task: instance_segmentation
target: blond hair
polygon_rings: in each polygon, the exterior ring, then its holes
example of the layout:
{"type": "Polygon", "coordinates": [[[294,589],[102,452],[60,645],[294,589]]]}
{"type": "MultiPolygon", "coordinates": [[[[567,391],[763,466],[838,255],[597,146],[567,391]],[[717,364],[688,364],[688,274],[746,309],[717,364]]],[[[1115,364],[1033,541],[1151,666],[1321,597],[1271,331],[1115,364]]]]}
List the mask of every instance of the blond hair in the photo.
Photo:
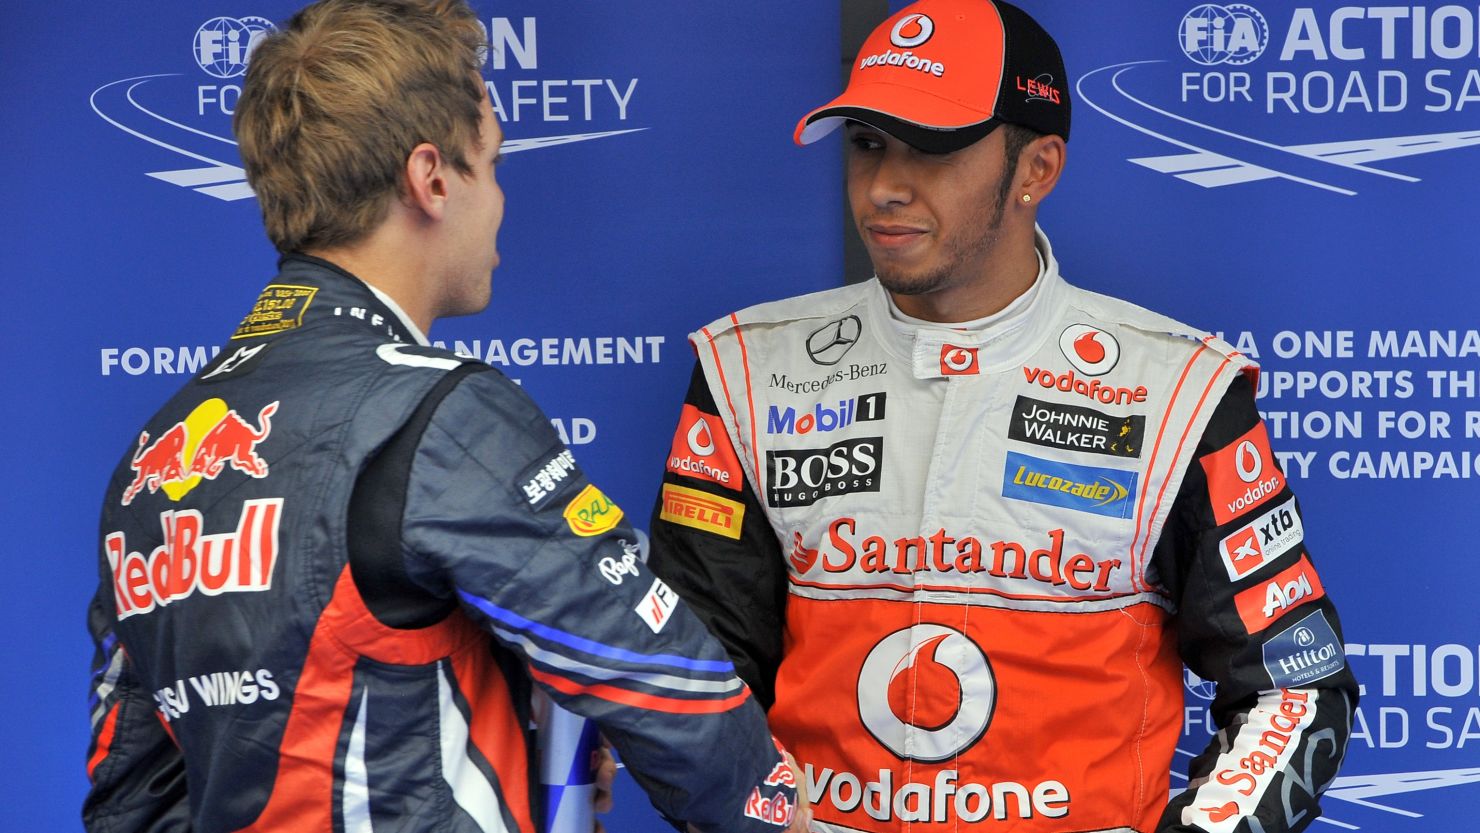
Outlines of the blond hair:
{"type": "Polygon", "coordinates": [[[400,192],[402,172],[411,150],[422,142],[432,143],[460,174],[472,174],[467,153],[480,150],[481,104],[486,94],[479,72],[487,37],[465,0],[321,0],[297,12],[284,29],[263,39],[253,51],[233,122],[248,181],[259,199],[268,237],[282,253],[354,244],[383,220],[390,199],[400,192]]]}

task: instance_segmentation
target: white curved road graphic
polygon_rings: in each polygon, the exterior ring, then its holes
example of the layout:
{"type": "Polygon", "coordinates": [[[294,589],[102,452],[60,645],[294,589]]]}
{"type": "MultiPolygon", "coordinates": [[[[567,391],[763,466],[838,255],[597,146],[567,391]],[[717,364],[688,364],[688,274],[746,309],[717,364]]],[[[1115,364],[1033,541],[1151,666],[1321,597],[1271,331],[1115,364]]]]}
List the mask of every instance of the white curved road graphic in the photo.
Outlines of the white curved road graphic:
{"type": "MultiPolygon", "coordinates": [[[[235,147],[237,143],[230,137],[219,136],[173,120],[152,111],[136,100],[135,90],[157,79],[180,76],[178,72],[130,77],[111,82],[95,89],[88,99],[92,110],[107,123],[130,135],[204,165],[176,170],[149,172],[148,176],[225,201],[234,201],[254,197],[235,151],[225,152],[211,142],[235,147]]],[[[621,130],[504,140],[501,153],[510,153],[639,132],[648,128],[633,128],[621,130]]]]}
{"type": "Polygon", "coordinates": [[[1084,74],[1076,84],[1076,92],[1086,105],[1122,125],[1184,149],[1187,153],[1128,159],[1133,163],[1208,188],[1279,178],[1350,197],[1374,177],[1417,183],[1420,179],[1371,166],[1367,163],[1480,145],[1480,130],[1283,146],[1202,123],[1151,104],[1127,91],[1121,78],[1139,68],[1165,61],[1138,61],[1105,66],[1084,74]]]}

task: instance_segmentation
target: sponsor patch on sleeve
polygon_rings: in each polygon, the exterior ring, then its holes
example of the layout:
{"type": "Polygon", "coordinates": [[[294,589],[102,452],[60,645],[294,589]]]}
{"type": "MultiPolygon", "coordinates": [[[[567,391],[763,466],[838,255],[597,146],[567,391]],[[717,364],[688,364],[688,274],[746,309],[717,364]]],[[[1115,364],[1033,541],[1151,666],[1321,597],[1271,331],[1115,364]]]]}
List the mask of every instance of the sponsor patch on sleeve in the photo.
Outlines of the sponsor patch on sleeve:
{"type": "Polygon", "coordinates": [[[532,465],[520,474],[520,485],[527,502],[533,508],[537,509],[546,504],[549,500],[562,486],[575,477],[578,471],[572,452],[568,449],[562,448],[559,452],[532,465]]]}
{"type": "Polygon", "coordinates": [[[1238,593],[1235,597],[1236,608],[1248,632],[1252,634],[1262,631],[1290,610],[1306,603],[1324,596],[1324,590],[1313,567],[1303,554],[1297,563],[1276,575],[1270,580],[1238,593]]]}
{"type": "Polygon", "coordinates": [[[678,603],[678,595],[660,579],[655,579],[653,585],[634,609],[637,614],[655,634],[659,633],[668,622],[678,603]]]}
{"type": "Polygon", "coordinates": [[[1343,648],[1325,617],[1323,611],[1317,610],[1300,620],[1294,625],[1270,638],[1263,646],[1263,662],[1275,688],[1296,688],[1338,672],[1345,667],[1343,648]]]}
{"type": "Polygon", "coordinates": [[[274,284],[270,284],[264,288],[250,313],[241,322],[231,338],[236,339],[264,336],[295,329],[301,325],[303,316],[318,289],[314,287],[274,284]]]}
{"type": "Polygon", "coordinates": [[[693,405],[684,404],[678,427],[674,436],[667,465],[668,470],[677,474],[709,481],[736,491],[741,490],[742,472],[737,455],[721,420],[718,416],[703,413],[693,405]]]}
{"type": "Polygon", "coordinates": [[[594,485],[588,484],[566,507],[562,514],[572,532],[580,537],[593,537],[609,531],[616,527],[623,516],[622,510],[618,507],[594,485]]]}
{"type": "Polygon", "coordinates": [[[1280,558],[1303,540],[1304,535],[1302,521],[1292,498],[1264,513],[1220,542],[1219,551],[1230,581],[1237,581],[1252,575],[1280,558]]]}
{"type": "Polygon", "coordinates": [[[662,486],[660,519],[736,540],[740,538],[745,506],[740,502],[713,495],[703,491],[666,483],[662,486]]]}
{"type": "Polygon", "coordinates": [[[1285,480],[1270,449],[1265,425],[1261,422],[1248,432],[1224,448],[1199,458],[1207,477],[1209,495],[1216,523],[1222,525],[1270,500],[1284,489],[1285,480]]]}

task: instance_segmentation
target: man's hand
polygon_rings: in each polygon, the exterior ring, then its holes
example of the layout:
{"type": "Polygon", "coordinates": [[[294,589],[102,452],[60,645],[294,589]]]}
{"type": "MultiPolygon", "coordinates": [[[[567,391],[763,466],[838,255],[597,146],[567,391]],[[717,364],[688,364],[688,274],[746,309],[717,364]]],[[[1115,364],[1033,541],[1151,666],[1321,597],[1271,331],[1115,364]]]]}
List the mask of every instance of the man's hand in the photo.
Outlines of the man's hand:
{"type": "Polygon", "coordinates": [[[812,818],[809,799],[806,792],[806,780],[801,766],[790,752],[783,752],[785,760],[796,776],[797,808],[792,824],[787,828],[786,833],[807,833],[810,829],[810,825],[812,818]]]}
{"type": "MultiPolygon", "coordinates": [[[[596,753],[598,757],[595,768],[595,789],[593,797],[593,809],[596,814],[607,814],[614,808],[613,789],[617,766],[608,741],[603,737],[596,753]]],[[[594,833],[605,833],[603,823],[598,819],[595,824],[594,833]]]]}
{"type": "MultiPolygon", "coordinates": [[[[797,800],[793,819],[789,826],[785,829],[784,833],[809,833],[812,816],[808,799],[803,771],[792,754],[782,750],[785,762],[794,775],[797,800]]],[[[687,827],[688,833],[705,833],[690,823],[687,827]]]]}

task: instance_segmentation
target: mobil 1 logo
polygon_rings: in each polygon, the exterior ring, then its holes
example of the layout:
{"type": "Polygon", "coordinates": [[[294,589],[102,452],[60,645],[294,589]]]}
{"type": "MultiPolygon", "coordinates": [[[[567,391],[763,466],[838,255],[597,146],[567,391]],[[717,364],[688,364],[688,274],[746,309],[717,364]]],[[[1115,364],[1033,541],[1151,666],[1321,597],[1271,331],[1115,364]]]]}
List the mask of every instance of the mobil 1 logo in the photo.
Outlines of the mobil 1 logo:
{"type": "Polygon", "coordinates": [[[824,448],[767,451],[769,504],[775,507],[809,506],[826,497],[852,493],[880,491],[883,437],[866,437],[841,441],[824,448]]]}
{"type": "Polygon", "coordinates": [[[1125,458],[1136,458],[1140,456],[1145,427],[1145,416],[1113,416],[1091,408],[1046,402],[1026,396],[1017,396],[1009,431],[1009,439],[1055,449],[1072,450],[1125,458]]]}

